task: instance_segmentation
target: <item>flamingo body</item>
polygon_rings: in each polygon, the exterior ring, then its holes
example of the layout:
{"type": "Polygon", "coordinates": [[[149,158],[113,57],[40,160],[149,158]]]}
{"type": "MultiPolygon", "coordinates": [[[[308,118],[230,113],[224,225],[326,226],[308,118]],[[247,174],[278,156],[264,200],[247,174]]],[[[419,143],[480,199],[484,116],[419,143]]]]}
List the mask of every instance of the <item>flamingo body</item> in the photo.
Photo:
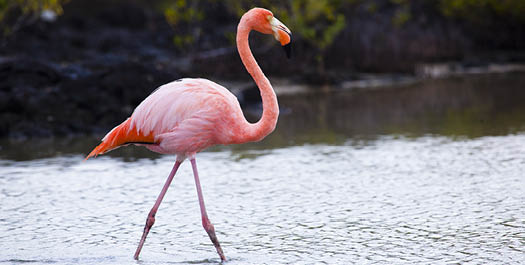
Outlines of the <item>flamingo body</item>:
{"type": "Polygon", "coordinates": [[[152,151],[164,154],[176,154],[179,160],[181,161],[210,146],[218,144],[230,144],[237,143],[245,138],[245,127],[249,126],[242,113],[240,105],[237,99],[229,90],[214,82],[204,79],[185,78],[163,85],[157,89],[136,108],[130,118],[110,131],[103,139],[101,144],[88,157],[95,156],[126,144],[135,144],[144,146],[152,151]]]}

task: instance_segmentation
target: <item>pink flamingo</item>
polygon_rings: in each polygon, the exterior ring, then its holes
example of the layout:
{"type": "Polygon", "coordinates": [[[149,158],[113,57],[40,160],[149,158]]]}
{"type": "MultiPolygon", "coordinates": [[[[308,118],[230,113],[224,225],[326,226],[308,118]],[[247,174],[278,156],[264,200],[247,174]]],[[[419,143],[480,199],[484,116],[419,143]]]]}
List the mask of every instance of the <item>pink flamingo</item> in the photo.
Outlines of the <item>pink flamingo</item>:
{"type": "Polygon", "coordinates": [[[222,261],[226,260],[212,225],[207,215],[199,179],[195,157],[196,153],[210,146],[220,144],[225,145],[259,141],[272,132],[275,128],[279,112],[277,98],[270,83],[256,62],[249,47],[248,37],[251,30],[274,35],[290,56],[291,34],[289,29],[272,15],[271,11],[260,8],[253,8],[243,15],[238,25],[236,43],[242,62],[260,89],[263,105],[263,113],[261,119],[255,124],[249,123],[245,118],[236,97],[225,88],[211,81],[204,79],[182,79],[161,86],[142,102],[128,119],[110,131],[86,158],[93,157],[124,145],[133,144],[144,146],[152,151],[164,154],[177,154],[176,162],[162,190],[148,215],[142,236],[134,256],[137,260],[149,231],[154,223],[157,210],[180,164],[187,158],[191,161],[200,207],[203,226],[214,245],[222,261]]]}

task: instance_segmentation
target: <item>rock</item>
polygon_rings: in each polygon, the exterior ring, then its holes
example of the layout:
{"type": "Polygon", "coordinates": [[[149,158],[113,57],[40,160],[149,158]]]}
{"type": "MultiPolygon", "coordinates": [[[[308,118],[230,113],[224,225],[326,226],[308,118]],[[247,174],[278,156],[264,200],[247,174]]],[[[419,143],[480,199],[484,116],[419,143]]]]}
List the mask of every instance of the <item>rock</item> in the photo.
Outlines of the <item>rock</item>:
{"type": "Polygon", "coordinates": [[[91,72],[85,70],[81,67],[72,67],[58,68],[40,61],[24,59],[12,59],[0,64],[0,77],[3,81],[0,86],[0,109],[2,113],[0,117],[0,137],[22,138],[33,137],[46,137],[75,134],[98,133],[109,130],[130,115],[135,107],[157,87],[172,80],[180,78],[177,74],[160,71],[153,67],[137,63],[126,63],[114,65],[91,72]]]}

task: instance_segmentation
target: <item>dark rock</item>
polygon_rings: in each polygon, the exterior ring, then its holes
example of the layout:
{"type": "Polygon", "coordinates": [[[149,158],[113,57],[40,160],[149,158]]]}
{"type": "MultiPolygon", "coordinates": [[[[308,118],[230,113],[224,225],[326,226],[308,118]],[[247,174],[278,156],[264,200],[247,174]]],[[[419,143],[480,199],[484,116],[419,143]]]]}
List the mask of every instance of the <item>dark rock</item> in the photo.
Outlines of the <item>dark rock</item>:
{"type": "Polygon", "coordinates": [[[58,83],[61,78],[57,71],[53,67],[46,65],[34,60],[26,59],[20,59],[16,60],[8,60],[0,64],[0,86],[0,90],[8,92],[14,92],[14,90],[21,87],[29,88],[41,87],[58,83]]]}
{"type": "Polygon", "coordinates": [[[124,27],[132,29],[140,29],[144,27],[147,21],[146,15],[143,8],[130,4],[126,2],[127,3],[119,3],[113,6],[103,9],[99,16],[100,20],[109,25],[120,27],[124,27]]]}
{"type": "Polygon", "coordinates": [[[49,137],[55,135],[63,135],[93,133],[111,129],[130,115],[133,109],[158,86],[180,77],[171,73],[160,71],[155,68],[137,63],[127,63],[114,65],[94,71],[87,71],[81,66],[72,67],[70,66],[60,69],[42,62],[23,59],[13,59],[0,64],[0,76],[5,80],[1,83],[0,98],[0,137],[22,138],[27,137],[49,137]],[[64,74],[60,72],[65,69],[64,74]]]}
{"type": "Polygon", "coordinates": [[[54,135],[63,135],[96,133],[101,134],[108,131],[129,116],[135,107],[158,86],[181,77],[178,70],[170,64],[169,58],[176,58],[173,48],[171,27],[165,21],[162,14],[149,12],[141,6],[131,3],[111,3],[99,0],[90,1],[78,0],[67,4],[63,15],[52,23],[38,23],[24,27],[10,38],[0,49],[0,137],[24,138],[29,137],[48,137],[54,135]]]}

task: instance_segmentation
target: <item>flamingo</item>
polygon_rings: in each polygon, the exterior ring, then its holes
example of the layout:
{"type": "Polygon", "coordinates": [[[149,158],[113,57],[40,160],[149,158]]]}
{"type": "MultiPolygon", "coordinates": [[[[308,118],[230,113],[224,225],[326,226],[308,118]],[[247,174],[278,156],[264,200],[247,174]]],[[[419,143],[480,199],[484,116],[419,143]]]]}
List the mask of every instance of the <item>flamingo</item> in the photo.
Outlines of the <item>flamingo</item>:
{"type": "Polygon", "coordinates": [[[244,116],[237,98],[223,86],[209,80],[203,79],[184,78],[161,86],[137,106],[130,117],[110,131],[86,158],[95,157],[122,146],[133,144],[145,147],[153,152],[176,155],[176,161],[154,205],[147,216],[145,227],[134,257],[137,261],[149,231],[155,222],[155,216],[162,200],[180,165],[187,158],[191,162],[201,213],[202,225],[213,243],[222,262],[226,259],[206,211],[195,158],[196,153],[208,147],[219,144],[226,145],[260,141],[275,129],[279,113],[277,98],[271,85],[254,58],[248,43],[249,33],[253,30],[266,34],[272,34],[284,48],[289,58],[291,49],[291,31],[273,15],[271,11],[261,8],[253,8],[242,16],[237,28],[236,42],[240,57],[246,69],[252,77],[260,90],[263,106],[263,115],[257,123],[249,123],[244,116]]]}

